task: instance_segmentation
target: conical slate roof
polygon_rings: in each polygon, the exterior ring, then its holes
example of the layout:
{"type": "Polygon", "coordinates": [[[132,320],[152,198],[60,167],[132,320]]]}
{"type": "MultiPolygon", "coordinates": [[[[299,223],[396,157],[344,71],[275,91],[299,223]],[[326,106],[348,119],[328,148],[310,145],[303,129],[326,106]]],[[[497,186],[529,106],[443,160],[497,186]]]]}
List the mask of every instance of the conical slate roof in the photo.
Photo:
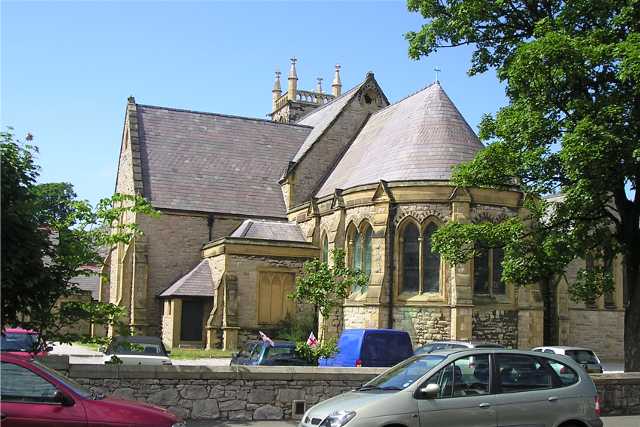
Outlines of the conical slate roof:
{"type": "Polygon", "coordinates": [[[345,189],[360,185],[376,183],[380,180],[393,181],[418,180],[450,180],[452,167],[462,162],[471,160],[483,146],[461,114],[439,84],[435,83],[426,88],[373,114],[367,123],[317,193],[316,196],[320,197],[332,194],[336,188],[345,189]]]}

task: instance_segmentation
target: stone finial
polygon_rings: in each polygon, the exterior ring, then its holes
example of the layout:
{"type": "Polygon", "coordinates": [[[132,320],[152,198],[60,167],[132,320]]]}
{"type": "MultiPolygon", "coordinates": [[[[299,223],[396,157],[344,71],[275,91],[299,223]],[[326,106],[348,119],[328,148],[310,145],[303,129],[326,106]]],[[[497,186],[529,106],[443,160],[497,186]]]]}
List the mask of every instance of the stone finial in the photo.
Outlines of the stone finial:
{"type": "Polygon", "coordinates": [[[292,57],[290,60],[291,62],[291,66],[289,72],[288,78],[290,79],[294,78],[297,79],[298,77],[297,78],[296,64],[298,60],[296,57],[292,57]]]}
{"type": "Polygon", "coordinates": [[[281,85],[280,80],[281,72],[278,70],[276,70],[275,73],[275,79],[273,88],[273,92],[277,92],[275,91],[281,92],[281,85]]]}
{"type": "Polygon", "coordinates": [[[274,85],[272,91],[272,111],[275,111],[277,106],[277,102],[280,97],[281,97],[282,93],[281,89],[280,78],[281,73],[278,69],[275,72],[275,78],[274,85]]]}
{"type": "Polygon", "coordinates": [[[135,97],[131,95],[131,96],[128,97],[128,103],[131,104],[135,104],[136,100],[135,102],[135,97]]]}
{"type": "Polygon", "coordinates": [[[288,78],[288,89],[287,96],[288,100],[295,101],[297,94],[297,81],[298,79],[296,70],[296,66],[297,58],[293,57],[291,60],[291,65],[288,78]]]}
{"type": "Polygon", "coordinates": [[[333,96],[337,97],[341,95],[341,90],[342,86],[340,76],[340,70],[341,66],[337,63],[335,66],[335,71],[334,78],[332,84],[332,92],[333,96]]]}
{"type": "Polygon", "coordinates": [[[322,77],[318,77],[317,79],[317,83],[316,92],[322,94],[323,92],[322,88],[322,84],[323,78],[322,77]]]}

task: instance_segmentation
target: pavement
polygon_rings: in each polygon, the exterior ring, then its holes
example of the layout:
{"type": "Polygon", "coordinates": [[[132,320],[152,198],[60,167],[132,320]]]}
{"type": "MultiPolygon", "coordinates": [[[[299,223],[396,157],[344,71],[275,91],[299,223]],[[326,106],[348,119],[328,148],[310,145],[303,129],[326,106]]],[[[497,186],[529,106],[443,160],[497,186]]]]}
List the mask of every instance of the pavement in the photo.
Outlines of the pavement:
{"type": "MultiPolygon", "coordinates": [[[[260,427],[289,427],[297,425],[297,421],[257,421],[235,422],[217,422],[187,421],[187,427],[239,427],[243,426],[260,427]]],[[[602,419],[605,427],[640,427],[640,416],[619,416],[617,417],[603,417],[602,419]]]]}

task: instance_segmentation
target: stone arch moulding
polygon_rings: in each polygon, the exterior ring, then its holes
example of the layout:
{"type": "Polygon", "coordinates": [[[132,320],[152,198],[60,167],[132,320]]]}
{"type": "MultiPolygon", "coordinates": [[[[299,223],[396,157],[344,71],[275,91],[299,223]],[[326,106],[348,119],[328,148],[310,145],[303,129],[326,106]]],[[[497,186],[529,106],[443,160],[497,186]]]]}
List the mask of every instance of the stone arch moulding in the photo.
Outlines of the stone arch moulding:
{"type": "Polygon", "coordinates": [[[405,218],[410,217],[414,218],[418,224],[421,224],[430,217],[434,217],[441,222],[436,225],[440,226],[445,223],[446,223],[451,214],[451,210],[449,204],[426,204],[422,205],[398,206],[395,218],[394,219],[394,225],[397,230],[398,228],[405,218]]]}

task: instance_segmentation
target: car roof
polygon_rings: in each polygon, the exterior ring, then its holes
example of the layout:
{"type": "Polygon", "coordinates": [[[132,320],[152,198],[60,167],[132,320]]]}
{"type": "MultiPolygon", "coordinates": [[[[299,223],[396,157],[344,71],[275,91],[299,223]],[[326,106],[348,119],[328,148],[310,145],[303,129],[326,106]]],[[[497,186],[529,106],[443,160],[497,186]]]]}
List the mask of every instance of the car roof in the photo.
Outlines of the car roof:
{"type": "MultiPolygon", "coordinates": [[[[275,347],[287,347],[291,346],[295,347],[296,343],[292,341],[278,340],[272,340],[274,344],[275,347]]],[[[264,343],[264,341],[256,340],[249,340],[245,342],[245,345],[250,344],[257,344],[264,343]]]]}
{"type": "Polygon", "coordinates": [[[2,332],[7,333],[27,334],[37,334],[37,332],[33,330],[29,330],[21,328],[7,328],[2,332]]]}
{"type": "Polygon", "coordinates": [[[538,347],[535,347],[539,349],[568,350],[578,350],[589,351],[594,352],[591,349],[582,347],[564,346],[542,346],[538,347]]]}
{"type": "Polygon", "coordinates": [[[147,336],[118,336],[113,338],[114,343],[125,342],[133,343],[138,344],[161,344],[162,342],[159,337],[147,336]]]}
{"type": "Polygon", "coordinates": [[[456,349],[450,349],[438,350],[431,353],[426,353],[417,355],[415,356],[422,357],[432,355],[436,355],[449,356],[453,354],[460,355],[468,354],[469,355],[490,353],[495,354],[517,354],[528,355],[538,357],[542,355],[540,352],[531,351],[527,350],[507,349],[503,348],[460,348],[456,349]]]}
{"type": "Polygon", "coordinates": [[[503,347],[501,344],[493,342],[487,341],[479,341],[473,340],[469,341],[455,340],[441,340],[437,341],[434,341],[423,345],[422,347],[427,345],[438,344],[450,344],[467,345],[471,345],[475,346],[484,345],[499,346],[503,347]]]}

